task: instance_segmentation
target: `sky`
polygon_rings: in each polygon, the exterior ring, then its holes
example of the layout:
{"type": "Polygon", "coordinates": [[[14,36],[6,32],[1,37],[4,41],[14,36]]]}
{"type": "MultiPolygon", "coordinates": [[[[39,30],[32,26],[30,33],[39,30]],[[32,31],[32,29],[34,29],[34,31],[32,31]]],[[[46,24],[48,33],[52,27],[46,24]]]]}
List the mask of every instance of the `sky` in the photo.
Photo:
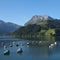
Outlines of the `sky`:
{"type": "Polygon", "coordinates": [[[29,20],[33,17],[31,16],[38,15],[48,15],[54,18],[58,18],[59,20],[60,16],[60,0],[0,0],[0,20],[2,20],[6,22],[10,22],[15,23],[19,25],[23,25],[29,20]]]}

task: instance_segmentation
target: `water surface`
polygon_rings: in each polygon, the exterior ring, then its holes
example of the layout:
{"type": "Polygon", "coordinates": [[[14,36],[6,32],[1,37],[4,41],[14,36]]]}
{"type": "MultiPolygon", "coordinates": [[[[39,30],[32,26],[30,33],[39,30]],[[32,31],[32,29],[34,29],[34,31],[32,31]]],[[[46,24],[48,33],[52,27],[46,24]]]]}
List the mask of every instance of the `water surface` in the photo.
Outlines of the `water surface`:
{"type": "MultiPolygon", "coordinates": [[[[49,44],[48,43],[40,44],[39,45],[39,41],[35,40],[31,41],[33,40],[28,40],[20,39],[12,37],[0,37],[0,60],[60,60],[60,42],[58,41],[57,40],[57,45],[52,48],[49,48],[49,44]],[[2,47],[2,42],[4,42],[7,47],[6,49],[10,50],[10,55],[5,55],[3,54],[4,50],[3,45],[2,47]],[[17,54],[16,52],[18,48],[22,48],[23,50],[23,52],[21,54],[17,54]],[[11,44],[12,44],[13,40],[15,43],[15,45],[12,47],[8,46],[11,44]],[[32,44],[28,45],[25,43],[30,42],[30,43],[35,42],[32,44]],[[19,45],[17,48],[16,44],[18,43],[19,43],[19,45]]],[[[58,39],[58,38],[57,37],[57,39],[58,39]]]]}

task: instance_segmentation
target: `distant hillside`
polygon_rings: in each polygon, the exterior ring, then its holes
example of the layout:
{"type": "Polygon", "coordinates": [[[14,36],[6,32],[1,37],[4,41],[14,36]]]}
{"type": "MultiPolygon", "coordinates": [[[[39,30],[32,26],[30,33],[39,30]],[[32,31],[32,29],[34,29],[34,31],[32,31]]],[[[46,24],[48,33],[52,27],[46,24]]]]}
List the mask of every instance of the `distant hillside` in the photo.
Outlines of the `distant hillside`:
{"type": "Polygon", "coordinates": [[[48,16],[44,15],[45,16],[34,16],[30,19],[32,20],[29,20],[26,24],[25,22],[25,26],[22,27],[15,31],[13,34],[18,35],[23,38],[29,38],[34,37],[47,36],[60,36],[60,20],[58,19],[54,19],[48,16]]]}
{"type": "Polygon", "coordinates": [[[19,28],[20,26],[16,24],[9,22],[5,22],[1,20],[0,21],[0,34],[4,34],[13,32],[19,28]]]}

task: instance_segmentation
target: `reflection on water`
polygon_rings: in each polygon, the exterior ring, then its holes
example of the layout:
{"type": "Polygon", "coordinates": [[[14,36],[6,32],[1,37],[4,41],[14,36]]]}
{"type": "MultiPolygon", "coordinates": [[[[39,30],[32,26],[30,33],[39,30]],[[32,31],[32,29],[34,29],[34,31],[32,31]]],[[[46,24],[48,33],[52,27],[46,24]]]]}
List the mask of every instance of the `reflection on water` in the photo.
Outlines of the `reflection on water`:
{"type": "Polygon", "coordinates": [[[20,39],[12,37],[7,37],[9,38],[3,37],[5,38],[1,37],[0,40],[0,59],[3,60],[60,60],[60,42],[58,41],[56,41],[56,39],[60,39],[59,38],[53,37],[44,37],[46,38],[42,37],[41,36],[41,40],[45,40],[44,41],[36,40],[28,40],[20,39]],[[10,55],[7,55],[7,56],[3,54],[4,50],[4,48],[2,44],[2,42],[7,46],[6,49],[9,50],[10,50],[10,55]],[[18,48],[22,48],[23,50],[23,52],[21,54],[17,54],[17,50],[18,48]],[[51,48],[49,48],[49,45],[53,43],[54,43],[55,40],[56,42],[58,43],[51,48]],[[11,48],[10,44],[14,44],[13,45],[11,48]],[[19,46],[16,46],[16,44],[19,44],[19,46]],[[28,45],[26,44],[29,43],[28,45]]]}

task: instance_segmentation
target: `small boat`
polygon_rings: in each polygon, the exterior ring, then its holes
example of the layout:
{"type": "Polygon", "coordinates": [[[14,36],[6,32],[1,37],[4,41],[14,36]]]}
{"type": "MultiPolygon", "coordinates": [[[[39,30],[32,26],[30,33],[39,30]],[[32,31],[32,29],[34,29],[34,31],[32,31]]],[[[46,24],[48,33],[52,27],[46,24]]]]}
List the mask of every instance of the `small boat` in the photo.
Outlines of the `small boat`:
{"type": "Polygon", "coordinates": [[[39,41],[39,44],[43,42],[41,41],[39,41]]]}
{"type": "Polygon", "coordinates": [[[5,50],[4,53],[4,55],[9,55],[10,53],[10,51],[9,50],[5,50]]]}
{"type": "Polygon", "coordinates": [[[54,45],[55,44],[51,44],[52,48],[54,45]]]}
{"type": "Polygon", "coordinates": [[[54,44],[50,44],[49,47],[49,48],[53,48],[54,46],[54,44]]]}
{"type": "Polygon", "coordinates": [[[51,48],[51,46],[48,47],[51,48]]]}
{"type": "Polygon", "coordinates": [[[4,49],[7,48],[6,44],[5,46],[4,44],[4,49]]]}
{"type": "Polygon", "coordinates": [[[12,43],[11,45],[10,43],[10,47],[13,47],[12,43]]]}
{"type": "Polygon", "coordinates": [[[17,48],[19,45],[20,44],[16,44],[17,48]]]}
{"type": "Polygon", "coordinates": [[[57,42],[55,42],[51,44],[50,43],[49,48],[54,48],[52,47],[56,46],[57,42]]]}
{"type": "Polygon", "coordinates": [[[15,42],[12,42],[13,45],[15,45],[15,42]]]}
{"type": "Polygon", "coordinates": [[[20,49],[17,49],[17,53],[22,53],[23,52],[22,48],[18,48],[20,49]]]}
{"type": "Polygon", "coordinates": [[[50,44],[49,48],[53,48],[50,44]]]}
{"type": "Polygon", "coordinates": [[[55,46],[57,43],[58,42],[54,42],[55,46]]]}
{"type": "Polygon", "coordinates": [[[17,45],[16,46],[18,47],[19,46],[19,42],[15,44],[17,45]]]}
{"type": "Polygon", "coordinates": [[[28,46],[30,43],[27,43],[28,46]]]}

